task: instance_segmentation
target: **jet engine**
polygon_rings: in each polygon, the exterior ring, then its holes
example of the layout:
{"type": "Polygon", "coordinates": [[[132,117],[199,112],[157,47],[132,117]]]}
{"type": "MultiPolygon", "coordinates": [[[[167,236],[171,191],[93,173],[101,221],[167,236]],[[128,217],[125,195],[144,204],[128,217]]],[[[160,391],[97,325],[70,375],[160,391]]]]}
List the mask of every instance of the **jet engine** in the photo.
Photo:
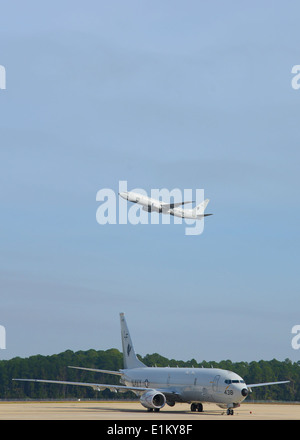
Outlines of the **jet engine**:
{"type": "Polygon", "coordinates": [[[142,209],[147,212],[156,212],[161,213],[163,212],[163,208],[160,206],[154,205],[156,204],[152,204],[150,205],[144,206],[142,209]]]}
{"type": "Polygon", "coordinates": [[[146,408],[155,409],[159,409],[163,407],[165,405],[166,401],[165,395],[161,393],[154,390],[149,390],[141,396],[140,401],[142,405],[146,408]]]}

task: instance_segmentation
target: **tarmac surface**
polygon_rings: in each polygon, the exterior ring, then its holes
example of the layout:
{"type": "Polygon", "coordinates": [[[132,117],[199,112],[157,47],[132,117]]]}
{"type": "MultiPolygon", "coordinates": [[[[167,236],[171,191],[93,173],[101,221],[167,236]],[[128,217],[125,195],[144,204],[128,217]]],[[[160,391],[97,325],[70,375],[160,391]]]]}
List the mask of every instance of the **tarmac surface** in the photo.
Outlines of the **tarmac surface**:
{"type": "Polygon", "coordinates": [[[238,408],[234,409],[234,415],[228,416],[226,411],[213,404],[204,404],[204,412],[191,412],[189,404],[177,404],[173,407],[166,406],[158,412],[148,412],[139,402],[105,401],[67,401],[63,402],[47,401],[32,401],[28,402],[0,402],[0,420],[115,420],[151,420],[155,421],[170,420],[281,420],[300,420],[300,404],[262,404],[244,403],[238,408]]]}

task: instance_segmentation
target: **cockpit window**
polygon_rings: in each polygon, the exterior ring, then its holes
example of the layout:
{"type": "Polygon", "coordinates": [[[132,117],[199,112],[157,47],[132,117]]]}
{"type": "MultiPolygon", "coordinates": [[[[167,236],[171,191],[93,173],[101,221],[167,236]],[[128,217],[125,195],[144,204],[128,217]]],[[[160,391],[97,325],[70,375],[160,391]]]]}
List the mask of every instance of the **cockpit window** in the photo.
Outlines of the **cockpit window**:
{"type": "Polygon", "coordinates": [[[245,381],[243,380],[232,380],[226,379],[225,382],[226,384],[237,383],[245,383],[245,381]]]}

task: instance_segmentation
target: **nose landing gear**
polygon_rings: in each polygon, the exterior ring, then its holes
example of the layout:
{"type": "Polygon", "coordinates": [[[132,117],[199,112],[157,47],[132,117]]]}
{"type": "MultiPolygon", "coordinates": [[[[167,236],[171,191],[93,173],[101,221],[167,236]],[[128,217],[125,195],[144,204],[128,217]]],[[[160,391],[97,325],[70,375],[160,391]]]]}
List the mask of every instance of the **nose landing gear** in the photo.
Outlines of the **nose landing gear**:
{"type": "Polygon", "coordinates": [[[231,403],[233,404],[228,404],[227,409],[227,415],[233,415],[234,413],[233,407],[234,408],[240,407],[240,404],[238,403],[231,403]]]}

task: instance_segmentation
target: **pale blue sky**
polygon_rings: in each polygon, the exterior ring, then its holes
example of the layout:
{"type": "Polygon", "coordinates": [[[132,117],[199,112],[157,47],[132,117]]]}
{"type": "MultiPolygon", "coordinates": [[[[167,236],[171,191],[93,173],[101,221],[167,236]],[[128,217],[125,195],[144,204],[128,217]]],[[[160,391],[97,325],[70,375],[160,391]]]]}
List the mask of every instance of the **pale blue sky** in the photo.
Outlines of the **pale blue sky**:
{"type": "Polygon", "coordinates": [[[291,327],[299,323],[299,140],[300,91],[291,88],[291,66],[300,64],[298,25],[300,9],[299,2],[181,1],[130,1],[67,1],[61,2],[15,1],[1,6],[0,29],[0,64],[6,68],[7,90],[0,90],[0,117],[1,249],[0,257],[1,299],[0,323],[7,328],[7,349],[0,351],[1,358],[58,353],[67,349],[75,350],[121,348],[118,312],[125,312],[136,350],[140,354],[156,352],[174,359],[220,360],[299,359],[299,352],[291,348],[291,327]],[[208,218],[202,236],[187,237],[183,225],[99,225],[96,221],[96,192],[103,187],[117,190],[120,180],[128,180],[128,189],[139,187],[150,192],[151,188],[203,188],[210,201],[208,211],[215,215],[208,218]]]}

